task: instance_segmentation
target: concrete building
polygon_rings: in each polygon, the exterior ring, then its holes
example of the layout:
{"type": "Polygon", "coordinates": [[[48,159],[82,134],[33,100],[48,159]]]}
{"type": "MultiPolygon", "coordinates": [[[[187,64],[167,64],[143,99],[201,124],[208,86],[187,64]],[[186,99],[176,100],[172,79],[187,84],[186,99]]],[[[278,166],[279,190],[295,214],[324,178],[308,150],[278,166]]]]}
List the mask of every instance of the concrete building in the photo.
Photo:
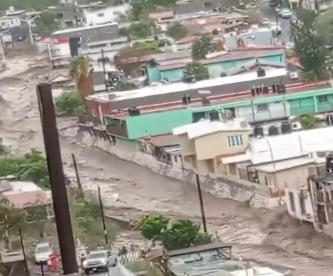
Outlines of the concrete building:
{"type": "Polygon", "coordinates": [[[117,22],[123,18],[126,18],[130,7],[128,3],[125,3],[122,5],[105,7],[101,8],[89,8],[83,9],[83,16],[84,20],[88,26],[105,24],[117,22]]]}
{"type": "Polygon", "coordinates": [[[183,126],[174,129],[172,133],[178,137],[183,161],[183,165],[185,169],[191,170],[202,175],[209,175],[215,177],[220,174],[233,175],[237,173],[234,164],[228,165],[221,164],[221,157],[243,153],[245,152],[248,144],[249,134],[250,128],[246,121],[239,119],[234,119],[234,120],[222,122],[220,121],[200,121],[196,123],[183,126]]]}

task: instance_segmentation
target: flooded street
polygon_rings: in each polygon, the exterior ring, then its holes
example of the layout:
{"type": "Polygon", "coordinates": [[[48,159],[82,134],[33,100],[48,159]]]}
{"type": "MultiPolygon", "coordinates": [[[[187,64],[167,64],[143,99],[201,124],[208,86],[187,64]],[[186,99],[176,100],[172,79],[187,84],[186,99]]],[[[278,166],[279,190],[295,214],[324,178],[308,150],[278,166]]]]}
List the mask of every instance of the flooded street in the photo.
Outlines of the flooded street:
{"type": "MultiPolygon", "coordinates": [[[[244,257],[281,266],[289,267],[293,271],[291,275],[304,276],[333,276],[333,243],[331,239],[314,232],[310,225],[301,225],[297,222],[290,219],[283,210],[268,211],[249,208],[243,204],[227,199],[219,199],[205,193],[204,200],[209,230],[214,236],[218,235],[221,240],[234,245],[234,252],[244,257]]],[[[77,156],[81,178],[84,188],[95,191],[99,185],[103,192],[103,198],[105,205],[109,208],[108,212],[127,219],[135,219],[147,212],[156,212],[163,213],[173,216],[182,216],[191,217],[199,220],[200,213],[196,188],[192,184],[177,181],[154,173],[147,169],[132,163],[124,161],[99,149],[86,147],[77,142],[76,136],[75,120],[58,117],[58,126],[60,130],[63,160],[66,174],[74,177],[74,171],[71,164],[71,152],[77,156]],[[71,129],[71,135],[64,129],[71,129]]],[[[49,69],[46,60],[37,60],[31,57],[9,58],[8,62],[10,69],[0,74],[0,135],[13,153],[21,154],[35,148],[42,150],[44,146],[40,129],[38,109],[36,98],[35,85],[43,80],[49,69]]]]}

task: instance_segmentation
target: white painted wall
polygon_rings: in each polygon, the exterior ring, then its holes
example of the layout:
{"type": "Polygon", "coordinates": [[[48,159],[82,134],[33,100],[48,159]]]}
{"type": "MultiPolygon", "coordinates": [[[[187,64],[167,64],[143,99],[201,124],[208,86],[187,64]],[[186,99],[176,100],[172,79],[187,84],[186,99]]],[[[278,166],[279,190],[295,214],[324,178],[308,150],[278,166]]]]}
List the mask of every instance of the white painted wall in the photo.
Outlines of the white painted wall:
{"type": "Polygon", "coordinates": [[[5,16],[0,18],[0,29],[5,29],[10,28],[17,27],[21,26],[21,22],[19,17],[9,17],[5,16]]]}
{"type": "Polygon", "coordinates": [[[302,221],[305,221],[314,222],[314,217],[312,204],[309,192],[304,190],[303,194],[304,198],[305,208],[305,213],[302,213],[301,209],[300,198],[301,194],[301,190],[296,188],[292,189],[290,188],[286,188],[285,191],[285,200],[288,212],[291,216],[302,221]],[[290,197],[290,193],[294,194],[293,195],[294,200],[295,210],[292,209],[290,197]]]}
{"type": "Polygon", "coordinates": [[[130,4],[126,3],[124,4],[125,5],[108,7],[104,9],[92,10],[93,11],[87,10],[83,10],[83,14],[85,21],[88,26],[93,25],[98,25],[112,22],[116,22],[118,18],[117,14],[121,13],[122,14],[126,14],[129,10],[129,5],[130,4]]]}

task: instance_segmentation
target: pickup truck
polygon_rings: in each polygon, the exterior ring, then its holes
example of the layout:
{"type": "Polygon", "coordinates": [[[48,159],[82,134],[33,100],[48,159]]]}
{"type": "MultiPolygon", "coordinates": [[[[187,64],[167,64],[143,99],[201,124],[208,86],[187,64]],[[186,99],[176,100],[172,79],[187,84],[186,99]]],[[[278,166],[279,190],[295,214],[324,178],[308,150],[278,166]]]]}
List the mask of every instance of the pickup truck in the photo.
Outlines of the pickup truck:
{"type": "Polygon", "coordinates": [[[117,258],[116,256],[111,254],[112,253],[108,250],[101,250],[97,251],[91,251],[83,262],[83,269],[85,273],[85,274],[89,274],[92,272],[107,272],[109,268],[109,266],[116,266],[117,264],[117,258]]]}

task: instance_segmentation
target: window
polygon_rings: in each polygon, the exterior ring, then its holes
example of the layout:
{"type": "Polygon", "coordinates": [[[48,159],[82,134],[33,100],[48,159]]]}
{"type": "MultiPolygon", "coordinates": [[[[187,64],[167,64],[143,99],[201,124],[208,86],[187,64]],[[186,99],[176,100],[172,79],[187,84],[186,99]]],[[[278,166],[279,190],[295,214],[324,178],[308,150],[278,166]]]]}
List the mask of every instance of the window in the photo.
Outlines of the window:
{"type": "Polygon", "coordinates": [[[295,212],[295,207],[294,194],[291,192],[289,192],[289,197],[290,207],[292,212],[295,212]]]}
{"type": "Polygon", "coordinates": [[[211,8],[212,7],[212,3],[210,2],[204,2],[204,8],[211,8]]]}
{"type": "Polygon", "coordinates": [[[236,146],[243,145],[242,135],[232,135],[228,136],[228,144],[231,148],[231,146],[236,146]]]}
{"type": "Polygon", "coordinates": [[[320,103],[328,102],[328,96],[326,95],[322,95],[318,97],[319,104],[320,103]]]}
{"type": "Polygon", "coordinates": [[[268,111],[268,105],[266,104],[259,104],[261,105],[257,105],[257,111],[259,112],[263,112],[268,111]]]}
{"type": "Polygon", "coordinates": [[[177,163],[177,156],[175,154],[174,158],[174,162],[177,163]]]}

